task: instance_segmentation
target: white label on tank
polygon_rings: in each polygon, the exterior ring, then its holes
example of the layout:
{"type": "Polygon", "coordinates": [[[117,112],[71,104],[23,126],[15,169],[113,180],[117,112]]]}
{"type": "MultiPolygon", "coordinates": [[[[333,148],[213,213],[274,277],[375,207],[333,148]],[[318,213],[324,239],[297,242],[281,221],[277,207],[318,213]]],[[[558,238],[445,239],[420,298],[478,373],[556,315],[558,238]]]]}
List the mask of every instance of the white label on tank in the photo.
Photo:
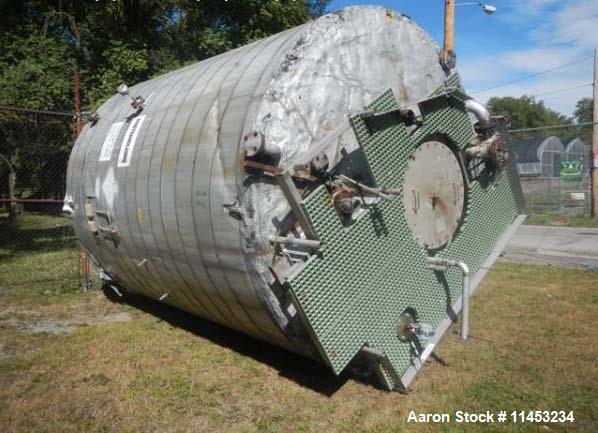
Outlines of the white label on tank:
{"type": "Polygon", "coordinates": [[[140,115],[142,116],[135,117],[131,122],[126,132],[121,145],[117,166],[118,167],[127,167],[130,165],[132,154],[133,153],[137,137],[141,128],[145,115],[140,115]]]}
{"type": "Polygon", "coordinates": [[[125,122],[117,122],[112,124],[105,139],[101,148],[99,159],[100,162],[105,161],[110,161],[112,154],[113,148],[121,129],[125,122]]]}

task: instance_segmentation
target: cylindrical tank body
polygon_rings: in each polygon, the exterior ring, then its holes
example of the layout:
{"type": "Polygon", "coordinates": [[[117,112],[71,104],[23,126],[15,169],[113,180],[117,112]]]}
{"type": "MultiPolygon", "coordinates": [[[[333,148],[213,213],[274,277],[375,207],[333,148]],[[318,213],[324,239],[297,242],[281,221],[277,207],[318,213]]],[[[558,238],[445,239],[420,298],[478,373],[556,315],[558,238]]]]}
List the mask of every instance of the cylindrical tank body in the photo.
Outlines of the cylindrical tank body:
{"type": "Polygon", "coordinates": [[[290,168],[328,134],[386,90],[391,88],[399,102],[408,105],[426,97],[447,78],[439,62],[439,47],[406,16],[378,7],[350,7],[281,33],[131,87],[129,96],[115,95],[98,110],[99,121],[87,124],[72,151],[68,170],[67,201],[73,208],[73,224],[78,238],[108,276],[126,290],[162,301],[202,317],[297,352],[313,354],[307,339],[287,330],[287,317],[281,309],[278,293],[271,289],[272,275],[269,269],[275,252],[269,238],[279,235],[280,222],[289,214],[289,205],[277,184],[267,177],[249,178],[240,165],[244,155],[243,137],[260,134],[269,149],[278,152],[278,167],[290,168]],[[131,105],[131,97],[144,97],[146,106],[138,112],[131,105]]]}

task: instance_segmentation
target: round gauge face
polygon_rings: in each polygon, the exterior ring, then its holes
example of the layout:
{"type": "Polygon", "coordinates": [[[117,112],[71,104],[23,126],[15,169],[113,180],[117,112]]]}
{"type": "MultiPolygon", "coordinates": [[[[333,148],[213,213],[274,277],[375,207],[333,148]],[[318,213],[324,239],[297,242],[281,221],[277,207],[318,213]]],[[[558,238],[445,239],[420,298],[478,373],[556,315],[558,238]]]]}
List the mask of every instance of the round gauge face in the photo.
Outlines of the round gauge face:
{"type": "Polygon", "coordinates": [[[455,153],[444,143],[437,141],[428,141],[419,146],[414,152],[409,160],[404,179],[403,192],[403,200],[407,223],[414,237],[421,246],[429,250],[436,250],[445,246],[453,237],[462,220],[465,197],[465,188],[463,171],[455,153]]]}

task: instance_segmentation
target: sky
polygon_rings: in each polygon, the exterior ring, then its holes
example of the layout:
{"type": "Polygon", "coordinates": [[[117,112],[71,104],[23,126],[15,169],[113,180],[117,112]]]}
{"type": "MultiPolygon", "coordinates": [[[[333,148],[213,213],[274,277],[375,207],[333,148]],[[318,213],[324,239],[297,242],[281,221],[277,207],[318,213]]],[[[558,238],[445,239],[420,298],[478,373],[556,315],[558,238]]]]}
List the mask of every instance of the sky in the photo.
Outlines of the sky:
{"type": "MultiPolygon", "coordinates": [[[[469,94],[482,102],[494,96],[512,96],[533,95],[547,106],[566,115],[572,114],[579,99],[592,96],[593,66],[593,50],[598,47],[598,0],[488,0],[488,4],[497,7],[496,14],[487,15],[477,6],[457,6],[455,27],[456,37],[457,67],[469,94]],[[519,81],[487,91],[482,90],[548,70],[571,62],[575,63],[535,77],[519,81]]],[[[332,0],[329,9],[333,11],[349,5],[360,4],[375,4],[399,11],[409,16],[442,45],[443,34],[444,0],[332,0]]]]}

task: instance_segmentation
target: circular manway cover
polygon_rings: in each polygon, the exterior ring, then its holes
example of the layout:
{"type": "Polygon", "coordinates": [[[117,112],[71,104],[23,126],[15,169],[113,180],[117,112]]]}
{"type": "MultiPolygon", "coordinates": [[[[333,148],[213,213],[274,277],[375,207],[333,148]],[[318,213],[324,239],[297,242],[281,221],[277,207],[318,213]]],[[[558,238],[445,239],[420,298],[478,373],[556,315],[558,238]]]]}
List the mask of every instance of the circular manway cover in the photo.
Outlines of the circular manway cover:
{"type": "Polygon", "coordinates": [[[445,246],[447,242],[451,240],[461,221],[463,213],[465,190],[462,169],[454,152],[444,143],[437,141],[427,141],[417,148],[409,160],[404,179],[403,198],[407,223],[418,243],[423,247],[430,250],[435,250],[445,246]]]}

